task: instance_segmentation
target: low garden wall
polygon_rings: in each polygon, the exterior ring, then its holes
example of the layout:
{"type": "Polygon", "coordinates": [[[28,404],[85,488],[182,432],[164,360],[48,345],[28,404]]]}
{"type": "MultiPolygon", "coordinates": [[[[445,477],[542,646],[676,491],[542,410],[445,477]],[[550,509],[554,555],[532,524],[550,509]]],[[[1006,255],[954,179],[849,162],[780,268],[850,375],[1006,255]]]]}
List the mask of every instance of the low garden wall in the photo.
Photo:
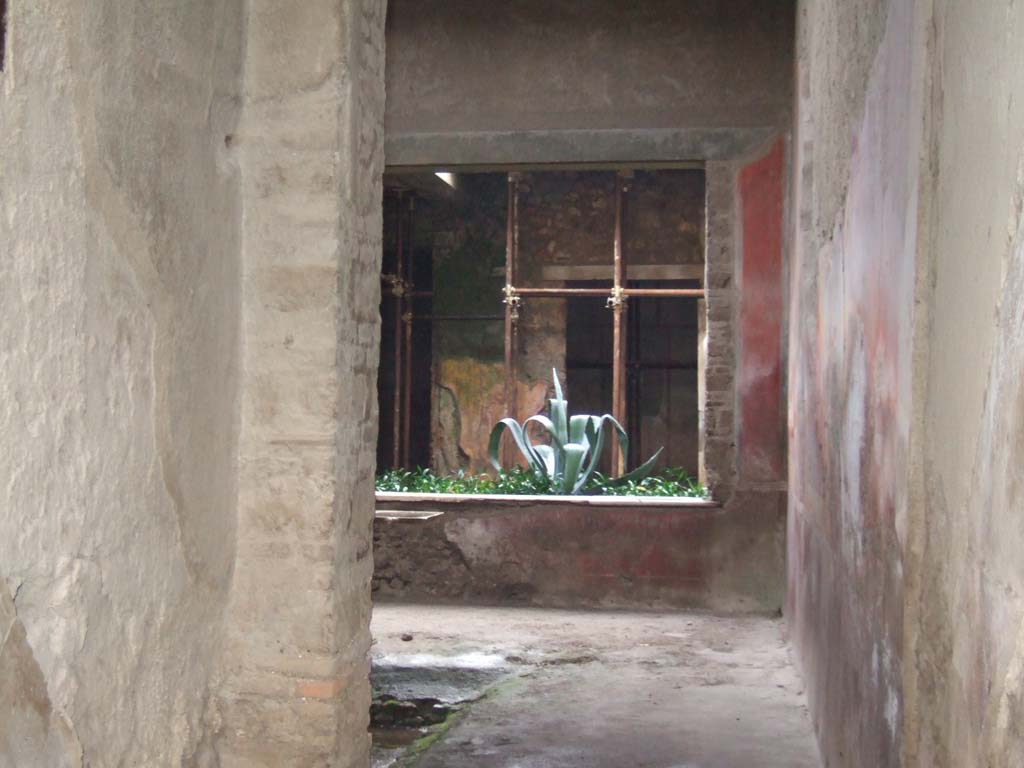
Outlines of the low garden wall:
{"type": "Polygon", "coordinates": [[[378,493],[374,537],[375,572],[373,582],[374,601],[527,605],[567,608],[705,609],[723,612],[777,612],[781,607],[780,556],[784,500],[767,510],[763,493],[751,498],[757,509],[735,498],[726,509],[711,501],[684,498],[560,497],[378,493]]]}

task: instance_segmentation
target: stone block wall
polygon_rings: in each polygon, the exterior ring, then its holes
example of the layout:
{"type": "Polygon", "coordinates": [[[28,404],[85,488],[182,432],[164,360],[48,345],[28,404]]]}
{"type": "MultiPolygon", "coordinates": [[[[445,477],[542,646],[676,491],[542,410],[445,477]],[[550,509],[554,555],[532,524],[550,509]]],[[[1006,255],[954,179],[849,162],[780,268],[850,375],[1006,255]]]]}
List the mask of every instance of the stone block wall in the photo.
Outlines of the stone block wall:
{"type": "Polygon", "coordinates": [[[358,0],[291,4],[254,0],[249,8],[244,115],[236,140],[243,169],[243,389],[239,454],[238,547],[218,703],[222,727],[218,743],[222,768],[265,766],[364,766],[368,758],[368,668],[373,482],[377,423],[375,383],[379,342],[379,283],[382,226],[383,4],[358,0]]]}

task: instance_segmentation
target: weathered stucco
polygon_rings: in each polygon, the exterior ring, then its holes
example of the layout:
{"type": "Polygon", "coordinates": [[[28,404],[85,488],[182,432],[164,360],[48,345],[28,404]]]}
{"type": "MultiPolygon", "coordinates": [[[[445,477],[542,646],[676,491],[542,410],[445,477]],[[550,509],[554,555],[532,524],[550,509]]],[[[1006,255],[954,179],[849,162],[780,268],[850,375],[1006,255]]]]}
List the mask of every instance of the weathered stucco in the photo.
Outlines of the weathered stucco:
{"type": "Polygon", "coordinates": [[[1024,105],[1020,85],[1024,80],[1024,7],[1009,0],[969,3],[936,0],[932,20],[930,83],[932,123],[928,176],[932,189],[921,215],[929,234],[922,250],[922,297],[930,309],[920,332],[926,351],[919,362],[920,436],[912,525],[913,558],[907,596],[906,695],[907,731],[905,765],[989,766],[1000,768],[1024,764],[1022,668],[1024,661],[1024,530],[1020,524],[1024,504],[1024,308],[1024,105]]]}
{"type": "Polygon", "coordinates": [[[0,243],[0,432],[12,438],[0,461],[0,766],[152,766],[363,765],[367,756],[367,665],[378,292],[383,132],[383,4],[372,2],[317,2],[286,6],[258,1],[126,3],[100,0],[77,7],[49,1],[12,6],[0,117],[0,243]]]}
{"type": "Polygon", "coordinates": [[[777,496],[772,510],[764,497],[733,502],[731,512],[700,502],[688,504],[666,499],[633,500],[484,497],[444,497],[409,499],[410,494],[380,495],[374,537],[376,567],[373,586],[375,600],[428,604],[446,603],[531,605],[545,607],[615,609],[694,609],[730,613],[776,613],[780,604],[780,546],[769,531],[784,519],[784,499],[777,496]],[[426,519],[402,518],[400,510],[435,516],[426,519]]]}
{"type": "Polygon", "coordinates": [[[207,765],[213,724],[208,718],[208,682],[217,661],[234,551],[240,241],[237,163],[229,141],[239,113],[244,7],[242,0],[68,3],[42,0],[9,4],[8,64],[0,77],[0,430],[6,440],[0,459],[0,764],[15,766],[207,765]]]}
{"type": "Polygon", "coordinates": [[[790,388],[791,488],[789,551],[790,615],[825,759],[835,765],[1011,766],[1024,760],[1021,680],[1024,614],[1020,564],[1022,424],[1024,253],[1021,212],[1024,195],[1024,110],[1018,86],[1024,76],[1024,11],[1012,2],[892,1],[825,5],[806,2],[801,8],[795,181],[790,388]]]}
{"type": "Polygon", "coordinates": [[[778,483],[786,481],[786,448],[783,363],[784,312],[783,223],[786,141],[780,137],[765,155],[743,167],[738,178],[738,213],[742,244],[736,272],[739,301],[736,333],[738,338],[738,367],[736,405],[739,439],[738,471],[741,479],[749,483],[778,483]]]}
{"type": "Polygon", "coordinates": [[[809,684],[810,701],[826,762],[837,765],[898,766],[901,741],[901,672],[903,617],[903,538],[908,502],[918,169],[922,124],[919,52],[924,51],[911,0],[888,3],[804,4],[799,17],[798,111],[795,139],[795,247],[792,267],[789,423],[790,442],[789,613],[809,684]],[[838,88],[832,74],[842,68],[848,88],[838,88]]]}
{"type": "Polygon", "coordinates": [[[473,0],[394,0],[389,4],[388,47],[387,161],[390,165],[589,162],[700,159],[729,159],[769,140],[786,120],[790,108],[794,3],[741,0],[696,3],[667,0],[629,4],[612,0],[532,0],[516,3],[473,0]]]}

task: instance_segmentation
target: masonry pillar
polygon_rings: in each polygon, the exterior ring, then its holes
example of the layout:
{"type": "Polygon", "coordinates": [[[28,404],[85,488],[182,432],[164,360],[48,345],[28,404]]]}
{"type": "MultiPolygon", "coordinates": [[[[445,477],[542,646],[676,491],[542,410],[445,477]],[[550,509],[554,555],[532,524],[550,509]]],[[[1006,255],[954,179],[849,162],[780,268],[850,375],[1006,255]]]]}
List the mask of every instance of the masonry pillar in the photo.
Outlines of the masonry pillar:
{"type": "Polygon", "coordinates": [[[376,395],[383,146],[383,49],[384,3],[371,0],[250,0],[244,114],[236,141],[243,170],[243,362],[239,463],[238,547],[218,709],[221,720],[220,755],[222,766],[360,766],[368,764],[368,666],[376,395]]]}
{"type": "Polygon", "coordinates": [[[725,502],[731,497],[736,481],[735,373],[736,363],[735,328],[735,296],[736,244],[735,240],[736,192],[736,171],[733,163],[728,161],[713,161],[706,164],[706,255],[704,336],[703,341],[704,384],[700,406],[702,425],[700,432],[705,482],[715,498],[725,502]]]}

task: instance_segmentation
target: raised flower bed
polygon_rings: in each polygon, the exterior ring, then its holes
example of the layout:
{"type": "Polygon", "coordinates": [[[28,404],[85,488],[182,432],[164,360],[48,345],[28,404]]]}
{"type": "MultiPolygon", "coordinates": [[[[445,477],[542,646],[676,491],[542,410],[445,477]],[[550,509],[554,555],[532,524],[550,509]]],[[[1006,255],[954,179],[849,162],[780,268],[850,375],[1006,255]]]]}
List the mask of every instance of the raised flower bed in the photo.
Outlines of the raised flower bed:
{"type": "MultiPolygon", "coordinates": [[[[723,520],[720,506],[700,495],[697,484],[687,483],[691,496],[668,496],[674,480],[649,477],[641,496],[529,494],[529,481],[515,476],[503,486],[515,488],[515,493],[444,493],[378,490],[375,532],[375,598],[407,601],[530,604],[539,606],[649,608],[702,606],[716,565],[714,547],[723,520]]],[[[503,487],[499,480],[479,478],[400,477],[393,474],[382,479],[379,487],[489,490],[503,487]]]]}

